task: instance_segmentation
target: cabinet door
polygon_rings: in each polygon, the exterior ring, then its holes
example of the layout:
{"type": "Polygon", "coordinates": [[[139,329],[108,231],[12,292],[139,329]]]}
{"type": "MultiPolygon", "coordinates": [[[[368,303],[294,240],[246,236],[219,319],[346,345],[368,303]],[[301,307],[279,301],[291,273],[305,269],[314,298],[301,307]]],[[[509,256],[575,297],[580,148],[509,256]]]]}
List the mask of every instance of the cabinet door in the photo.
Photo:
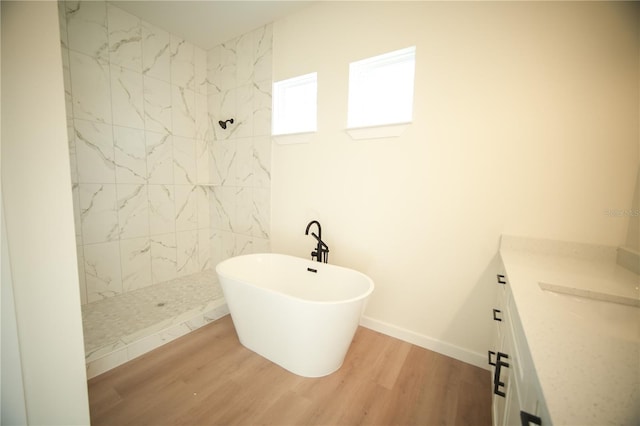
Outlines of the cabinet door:
{"type": "Polygon", "coordinates": [[[518,387],[512,380],[510,386],[507,392],[507,396],[505,404],[505,425],[512,426],[521,426],[520,414],[521,408],[520,400],[521,402],[520,393],[518,387]]]}
{"type": "Polygon", "coordinates": [[[504,425],[515,426],[520,426],[520,412],[522,405],[522,393],[519,388],[518,381],[516,377],[518,368],[519,361],[517,353],[514,349],[514,342],[510,327],[506,327],[506,334],[504,342],[504,350],[509,356],[508,363],[508,367],[503,366],[501,369],[501,380],[504,384],[504,391],[506,394],[504,420],[504,425]]]}
{"type": "MultiPolygon", "coordinates": [[[[504,397],[493,394],[492,407],[492,418],[494,426],[501,426],[505,424],[506,399],[504,397]]],[[[493,392],[493,383],[491,388],[492,394],[493,392]]]]}
{"type": "Polygon", "coordinates": [[[552,425],[550,415],[548,411],[541,392],[538,392],[538,403],[536,411],[536,415],[540,418],[540,425],[552,425]]]}
{"type": "Polygon", "coordinates": [[[491,386],[490,390],[492,394],[492,417],[494,426],[504,425],[505,401],[505,396],[500,394],[505,390],[503,385],[496,386],[496,380],[503,381],[506,376],[502,363],[508,362],[503,356],[505,348],[504,346],[505,334],[497,332],[494,335],[494,349],[492,358],[494,363],[491,367],[491,386]]]}
{"type": "Polygon", "coordinates": [[[492,338],[490,359],[494,363],[491,367],[492,401],[493,426],[510,425],[518,426],[522,424],[521,412],[529,413],[544,425],[550,425],[550,417],[546,408],[536,375],[527,342],[504,267],[501,263],[497,278],[498,289],[496,303],[494,310],[494,332],[492,338]]]}
{"type": "MultiPolygon", "coordinates": [[[[507,305],[509,298],[508,280],[503,266],[501,265],[496,279],[497,291],[496,301],[491,314],[493,317],[493,332],[489,358],[493,363],[490,370],[491,374],[492,409],[492,418],[494,426],[503,425],[505,412],[505,396],[502,396],[495,392],[496,390],[501,394],[503,390],[503,386],[499,386],[497,390],[495,384],[497,366],[495,365],[498,360],[498,354],[503,354],[505,351],[504,347],[505,333],[509,331],[509,327],[507,324],[507,305]]],[[[503,363],[506,360],[502,359],[503,363]]]]}
{"type": "Polygon", "coordinates": [[[498,392],[506,395],[502,398],[504,401],[504,411],[502,424],[507,425],[513,425],[512,421],[513,411],[519,407],[519,394],[515,385],[515,381],[514,372],[515,372],[513,355],[513,338],[509,332],[508,325],[505,329],[505,335],[502,344],[503,355],[496,366],[497,372],[494,379],[498,381],[497,386],[494,385],[494,396],[498,392]]]}
{"type": "Polygon", "coordinates": [[[509,316],[508,326],[511,345],[511,350],[514,361],[513,372],[515,385],[518,389],[521,410],[534,415],[537,413],[540,397],[534,385],[536,381],[536,376],[526,339],[517,311],[514,301],[510,299],[507,309],[509,316]]]}
{"type": "Polygon", "coordinates": [[[546,405],[537,381],[532,381],[528,389],[529,393],[521,409],[532,416],[529,421],[529,424],[550,425],[552,424],[550,418],[546,405]]]}

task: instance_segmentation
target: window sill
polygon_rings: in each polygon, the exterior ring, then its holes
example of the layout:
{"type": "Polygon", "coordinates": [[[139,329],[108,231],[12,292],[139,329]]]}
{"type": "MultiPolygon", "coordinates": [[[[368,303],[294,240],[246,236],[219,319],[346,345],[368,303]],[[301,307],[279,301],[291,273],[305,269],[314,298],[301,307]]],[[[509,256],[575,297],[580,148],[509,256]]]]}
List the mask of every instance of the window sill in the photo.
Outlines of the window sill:
{"type": "Polygon", "coordinates": [[[388,138],[401,136],[404,132],[411,124],[411,122],[406,122],[404,123],[397,123],[385,125],[348,128],[345,131],[352,139],[357,140],[367,139],[388,138]]]}
{"type": "Polygon", "coordinates": [[[280,145],[303,144],[307,144],[311,142],[315,136],[316,132],[303,132],[305,133],[282,134],[276,135],[272,135],[273,141],[280,145]]]}

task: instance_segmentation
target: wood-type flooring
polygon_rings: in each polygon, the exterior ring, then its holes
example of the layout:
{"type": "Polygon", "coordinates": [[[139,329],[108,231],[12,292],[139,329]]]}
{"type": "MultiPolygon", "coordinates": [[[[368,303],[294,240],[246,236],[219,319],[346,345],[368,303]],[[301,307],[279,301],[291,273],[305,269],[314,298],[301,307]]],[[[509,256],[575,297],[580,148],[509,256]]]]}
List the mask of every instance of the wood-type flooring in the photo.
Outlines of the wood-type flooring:
{"type": "Polygon", "coordinates": [[[249,350],[239,343],[229,315],[140,357],[90,380],[88,384],[92,425],[381,425],[491,425],[490,372],[362,327],[358,329],[343,365],[336,373],[320,378],[304,378],[293,374],[249,350]]]}

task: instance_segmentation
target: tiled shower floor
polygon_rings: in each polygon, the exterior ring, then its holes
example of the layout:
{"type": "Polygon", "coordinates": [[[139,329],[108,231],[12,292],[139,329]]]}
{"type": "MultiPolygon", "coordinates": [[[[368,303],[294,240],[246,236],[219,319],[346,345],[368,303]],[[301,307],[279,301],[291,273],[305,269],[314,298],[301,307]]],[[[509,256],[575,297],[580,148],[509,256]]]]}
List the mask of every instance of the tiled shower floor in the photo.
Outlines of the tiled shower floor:
{"type": "Polygon", "coordinates": [[[229,313],[214,269],[202,272],[168,281],[84,305],[82,309],[86,361],[88,377],[91,378],[191,331],[229,313]]]}

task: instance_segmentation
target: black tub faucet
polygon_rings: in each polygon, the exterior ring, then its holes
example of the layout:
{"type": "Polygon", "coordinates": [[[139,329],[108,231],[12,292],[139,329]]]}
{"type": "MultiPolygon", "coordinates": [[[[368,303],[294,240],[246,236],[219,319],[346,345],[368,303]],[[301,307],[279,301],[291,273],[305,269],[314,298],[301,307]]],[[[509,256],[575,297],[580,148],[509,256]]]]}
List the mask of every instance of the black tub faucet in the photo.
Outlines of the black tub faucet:
{"type": "Polygon", "coordinates": [[[305,231],[305,235],[309,235],[309,230],[313,224],[317,225],[318,231],[317,235],[313,232],[310,233],[317,241],[317,245],[315,250],[311,252],[312,260],[319,262],[327,263],[328,259],[329,247],[322,241],[321,236],[321,226],[319,222],[314,220],[309,222],[307,226],[305,231]]]}

